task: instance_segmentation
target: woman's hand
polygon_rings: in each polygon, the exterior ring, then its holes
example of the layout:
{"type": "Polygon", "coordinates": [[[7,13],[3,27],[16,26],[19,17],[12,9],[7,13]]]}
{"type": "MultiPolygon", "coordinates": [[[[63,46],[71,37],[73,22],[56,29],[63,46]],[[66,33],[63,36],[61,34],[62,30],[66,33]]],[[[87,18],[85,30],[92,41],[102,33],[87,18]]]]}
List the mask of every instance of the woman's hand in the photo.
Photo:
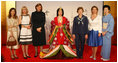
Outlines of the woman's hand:
{"type": "Polygon", "coordinates": [[[73,39],[75,39],[76,38],[74,33],[73,35],[73,39]]]}
{"type": "Polygon", "coordinates": [[[105,36],[105,34],[108,32],[104,31],[106,32],[102,32],[102,35],[105,36]]]}
{"type": "Polygon", "coordinates": [[[12,28],[14,26],[10,25],[9,28],[12,28]]]}
{"type": "Polygon", "coordinates": [[[98,35],[100,38],[101,34],[101,33],[99,33],[98,35]]]}
{"type": "Polygon", "coordinates": [[[36,31],[41,32],[41,27],[40,27],[36,29],[38,30],[36,31]]]}
{"type": "Polygon", "coordinates": [[[29,26],[28,24],[27,29],[30,29],[30,25],[29,26]]]}

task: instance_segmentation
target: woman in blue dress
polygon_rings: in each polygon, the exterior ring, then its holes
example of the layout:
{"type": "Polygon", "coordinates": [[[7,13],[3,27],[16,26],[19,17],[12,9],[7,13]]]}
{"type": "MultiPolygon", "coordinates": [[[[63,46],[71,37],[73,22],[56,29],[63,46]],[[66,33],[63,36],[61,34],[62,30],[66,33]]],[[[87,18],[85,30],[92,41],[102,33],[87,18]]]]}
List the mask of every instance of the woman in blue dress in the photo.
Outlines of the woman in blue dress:
{"type": "Polygon", "coordinates": [[[110,6],[106,5],[105,4],[103,8],[104,10],[104,15],[102,19],[103,25],[102,29],[103,41],[103,45],[101,50],[101,54],[102,58],[100,58],[104,61],[106,61],[110,60],[111,44],[111,40],[112,36],[114,33],[113,34],[114,26],[114,21],[113,16],[109,13],[110,11],[110,6]]]}
{"type": "Polygon", "coordinates": [[[102,18],[99,14],[98,16],[98,8],[95,6],[94,5],[91,9],[92,15],[91,13],[91,17],[87,18],[89,19],[88,28],[90,32],[89,33],[88,42],[88,46],[91,46],[92,48],[92,55],[89,57],[92,58],[95,60],[96,60],[97,47],[101,45],[102,45],[102,36],[101,38],[102,34],[101,36],[102,30],[102,18]]]}

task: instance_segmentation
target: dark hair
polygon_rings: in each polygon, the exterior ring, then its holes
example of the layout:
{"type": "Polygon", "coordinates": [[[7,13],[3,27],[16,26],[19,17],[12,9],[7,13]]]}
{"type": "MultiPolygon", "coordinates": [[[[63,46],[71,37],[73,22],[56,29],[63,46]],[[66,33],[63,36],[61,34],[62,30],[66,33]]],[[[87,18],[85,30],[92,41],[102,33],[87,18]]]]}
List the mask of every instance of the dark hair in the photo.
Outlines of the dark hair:
{"type": "Polygon", "coordinates": [[[15,19],[17,19],[16,10],[15,8],[11,8],[9,11],[8,19],[9,18],[11,18],[11,11],[14,10],[15,12],[14,16],[12,17],[15,19]]]}
{"type": "Polygon", "coordinates": [[[104,5],[103,8],[104,11],[104,8],[108,8],[108,10],[110,10],[110,6],[108,5],[104,5]]]}
{"type": "MultiPolygon", "coordinates": [[[[63,8],[61,8],[62,12],[62,17],[64,15],[64,11],[63,8]]],[[[59,7],[57,10],[57,15],[58,17],[58,13],[60,9],[59,7]]]]}
{"type": "Polygon", "coordinates": [[[98,12],[98,7],[96,6],[92,6],[91,10],[92,12],[93,8],[96,8],[98,12]]]}
{"type": "Polygon", "coordinates": [[[78,7],[77,9],[77,13],[81,8],[84,13],[84,11],[83,7],[78,7]]]}
{"type": "Polygon", "coordinates": [[[39,3],[35,6],[35,8],[37,12],[37,7],[40,6],[41,6],[41,8],[40,12],[42,12],[42,5],[43,4],[39,3]]]}

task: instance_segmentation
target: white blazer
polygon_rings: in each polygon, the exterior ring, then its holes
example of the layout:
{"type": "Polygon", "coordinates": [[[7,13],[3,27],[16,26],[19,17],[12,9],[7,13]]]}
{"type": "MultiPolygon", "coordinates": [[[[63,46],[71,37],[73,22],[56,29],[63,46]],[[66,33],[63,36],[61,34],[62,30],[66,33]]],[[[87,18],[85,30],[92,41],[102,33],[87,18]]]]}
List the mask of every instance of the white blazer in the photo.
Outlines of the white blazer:
{"type": "Polygon", "coordinates": [[[90,32],[93,28],[94,31],[99,31],[97,32],[102,33],[102,17],[100,15],[96,15],[98,16],[93,20],[92,21],[91,17],[88,17],[89,23],[88,24],[88,28],[90,32]]]}

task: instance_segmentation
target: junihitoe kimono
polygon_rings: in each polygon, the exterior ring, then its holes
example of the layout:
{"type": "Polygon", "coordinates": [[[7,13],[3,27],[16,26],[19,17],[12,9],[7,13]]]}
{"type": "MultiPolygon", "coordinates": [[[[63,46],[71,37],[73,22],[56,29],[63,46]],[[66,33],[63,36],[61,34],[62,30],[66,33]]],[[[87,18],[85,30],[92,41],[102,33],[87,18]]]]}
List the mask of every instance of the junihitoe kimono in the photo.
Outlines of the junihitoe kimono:
{"type": "Polygon", "coordinates": [[[69,32],[70,28],[69,30],[69,21],[64,17],[55,17],[53,22],[52,20],[51,23],[51,29],[52,35],[51,33],[50,37],[48,41],[50,44],[50,46],[49,53],[48,53],[41,58],[65,58],[72,57],[70,58],[75,57],[77,56],[75,52],[76,51],[73,51],[71,47],[71,43],[73,42],[73,38],[72,40],[70,33],[69,32]]]}
{"type": "Polygon", "coordinates": [[[111,14],[106,15],[108,16],[103,16],[102,20],[103,24],[102,32],[103,30],[103,32],[106,31],[108,32],[104,35],[106,36],[103,36],[103,45],[101,50],[101,54],[102,58],[106,59],[110,59],[111,45],[111,38],[114,33],[113,34],[114,26],[114,20],[111,14]]]}

